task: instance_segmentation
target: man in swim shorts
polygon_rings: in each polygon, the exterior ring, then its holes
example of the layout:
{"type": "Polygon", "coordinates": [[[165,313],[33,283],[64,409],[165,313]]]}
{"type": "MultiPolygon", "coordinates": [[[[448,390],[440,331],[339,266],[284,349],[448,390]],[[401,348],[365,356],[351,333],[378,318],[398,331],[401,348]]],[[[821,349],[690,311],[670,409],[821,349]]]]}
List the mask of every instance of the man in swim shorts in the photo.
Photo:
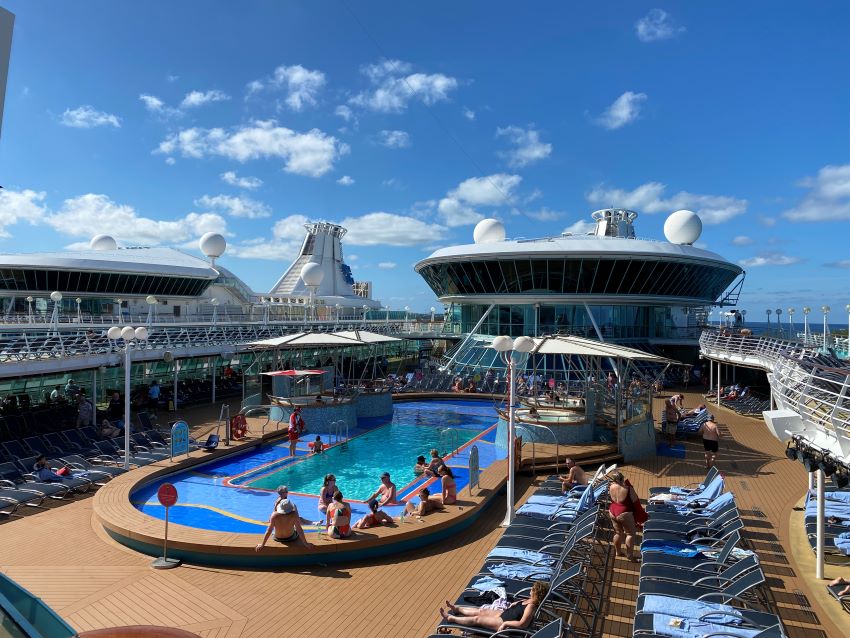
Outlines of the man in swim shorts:
{"type": "Polygon", "coordinates": [[[390,479],[390,475],[388,472],[384,472],[381,476],[381,484],[375,493],[374,493],[366,500],[367,502],[373,499],[377,499],[380,506],[382,506],[396,502],[397,487],[390,479]]]}
{"type": "Polygon", "coordinates": [[[255,551],[259,552],[267,543],[274,530],[274,541],[284,543],[290,543],[299,542],[308,548],[313,545],[307,541],[296,506],[288,498],[288,488],[282,486],[277,489],[280,497],[276,502],[275,509],[270,518],[269,524],[261,543],[256,546],[255,551]]]}
{"type": "Polygon", "coordinates": [[[720,433],[717,424],[715,423],[713,415],[709,415],[708,420],[700,426],[699,433],[702,434],[705,453],[705,466],[708,468],[715,466],[716,457],[719,447],[719,441],[720,433]]]}

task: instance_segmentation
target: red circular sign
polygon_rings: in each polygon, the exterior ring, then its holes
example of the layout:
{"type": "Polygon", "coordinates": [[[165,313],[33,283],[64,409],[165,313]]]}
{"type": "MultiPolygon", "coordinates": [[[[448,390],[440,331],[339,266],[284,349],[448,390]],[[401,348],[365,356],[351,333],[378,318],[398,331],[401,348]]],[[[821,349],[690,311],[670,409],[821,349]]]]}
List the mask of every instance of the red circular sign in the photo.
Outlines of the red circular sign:
{"type": "Polygon", "coordinates": [[[178,495],[175,487],[173,484],[165,483],[160,486],[157,493],[158,501],[165,507],[170,507],[176,504],[178,495]]]}

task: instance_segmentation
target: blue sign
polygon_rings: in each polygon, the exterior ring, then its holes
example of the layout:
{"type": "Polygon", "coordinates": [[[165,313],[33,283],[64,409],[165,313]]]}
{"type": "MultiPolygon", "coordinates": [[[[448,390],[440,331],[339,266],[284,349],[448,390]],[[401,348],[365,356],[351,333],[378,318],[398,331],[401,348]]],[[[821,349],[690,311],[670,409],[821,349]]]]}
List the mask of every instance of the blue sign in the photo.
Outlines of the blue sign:
{"type": "Polygon", "coordinates": [[[185,421],[179,420],[172,425],[171,434],[171,456],[172,460],[177,455],[189,453],[189,426],[185,421]]]}

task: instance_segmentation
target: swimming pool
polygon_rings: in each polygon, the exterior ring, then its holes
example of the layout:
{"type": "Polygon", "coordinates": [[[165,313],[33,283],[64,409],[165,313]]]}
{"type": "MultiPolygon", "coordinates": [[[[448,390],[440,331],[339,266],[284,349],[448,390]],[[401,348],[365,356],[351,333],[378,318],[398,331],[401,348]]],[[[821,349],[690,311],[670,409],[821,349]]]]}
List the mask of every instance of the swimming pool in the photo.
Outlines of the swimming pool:
{"type": "MultiPolygon", "coordinates": [[[[395,404],[392,420],[387,424],[361,421],[345,447],[333,447],[321,455],[311,455],[307,443],[314,438],[306,435],[298,444],[295,457],[289,457],[288,441],[281,440],[163,477],[144,485],[130,494],[133,505],[145,514],[162,519],[165,512],[156,499],[156,491],[165,481],[174,484],[178,491],[178,504],[170,509],[169,518],[172,523],[207,530],[244,533],[263,533],[276,496],[273,490],[280,484],[286,484],[302,518],[319,519],[316,496],[326,473],[336,474],[340,489],[351,504],[354,518],[365,515],[368,507],[362,501],[378,488],[381,472],[390,471],[402,499],[412,495],[424,484],[434,491],[440,487],[430,479],[414,476],[412,470],[416,455],[428,455],[430,448],[460,447],[459,452],[447,459],[455,474],[459,492],[468,484],[469,453],[473,445],[478,449],[480,468],[484,469],[496,460],[505,458],[505,449],[495,446],[496,412],[490,403],[471,401],[416,401],[395,404]],[[456,434],[439,435],[447,428],[452,428],[456,434]]],[[[391,515],[399,515],[402,506],[384,508],[391,515]]],[[[306,526],[305,531],[316,531],[318,526],[306,526]]]]}

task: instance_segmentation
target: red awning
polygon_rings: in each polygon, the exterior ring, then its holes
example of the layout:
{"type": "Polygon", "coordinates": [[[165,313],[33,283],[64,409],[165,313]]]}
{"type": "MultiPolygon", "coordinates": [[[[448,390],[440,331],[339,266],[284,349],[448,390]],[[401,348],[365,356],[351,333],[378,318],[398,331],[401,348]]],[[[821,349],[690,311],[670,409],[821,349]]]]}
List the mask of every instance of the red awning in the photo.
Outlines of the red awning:
{"type": "Polygon", "coordinates": [[[292,377],[303,376],[319,375],[327,373],[327,370],[308,369],[306,370],[284,370],[261,373],[270,376],[288,376],[292,377]]]}

